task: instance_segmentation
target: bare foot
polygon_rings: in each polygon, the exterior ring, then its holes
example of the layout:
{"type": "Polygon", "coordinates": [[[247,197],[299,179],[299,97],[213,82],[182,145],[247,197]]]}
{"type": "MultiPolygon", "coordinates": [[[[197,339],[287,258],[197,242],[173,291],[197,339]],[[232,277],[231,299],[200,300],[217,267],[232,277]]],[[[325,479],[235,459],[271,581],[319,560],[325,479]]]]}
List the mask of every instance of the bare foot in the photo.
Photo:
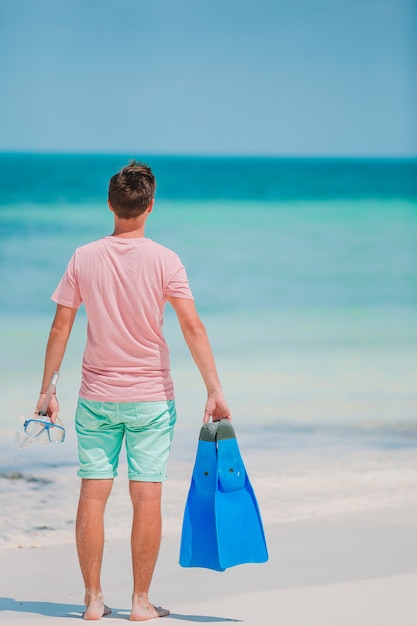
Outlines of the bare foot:
{"type": "Polygon", "coordinates": [[[106,605],[104,603],[102,593],[94,594],[86,591],[85,600],[86,611],[83,614],[83,620],[97,620],[101,619],[105,615],[111,614],[111,609],[106,605]]]}
{"type": "Polygon", "coordinates": [[[147,620],[166,616],[170,614],[170,611],[161,607],[157,607],[150,603],[148,599],[147,594],[134,594],[132,598],[132,611],[129,619],[132,621],[145,621],[147,620]]]}

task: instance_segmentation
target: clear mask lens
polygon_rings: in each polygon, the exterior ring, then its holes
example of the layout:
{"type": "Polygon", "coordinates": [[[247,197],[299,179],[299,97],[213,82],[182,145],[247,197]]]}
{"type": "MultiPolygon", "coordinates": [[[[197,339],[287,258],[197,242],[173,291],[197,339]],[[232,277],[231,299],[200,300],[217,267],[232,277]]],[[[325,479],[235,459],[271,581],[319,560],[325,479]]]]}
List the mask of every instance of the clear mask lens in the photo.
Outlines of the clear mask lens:
{"type": "Polygon", "coordinates": [[[62,426],[54,425],[48,428],[48,433],[49,439],[51,443],[62,443],[65,439],[65,430],[62,426]]]}
{"type": "Polygon", "coordinates": [[[39,437],[47,429],[47,425],[44,421],[36,420],[27,420],[24,426],[24,430],[26,435],[30,437],[35,438],[39,437]]]}

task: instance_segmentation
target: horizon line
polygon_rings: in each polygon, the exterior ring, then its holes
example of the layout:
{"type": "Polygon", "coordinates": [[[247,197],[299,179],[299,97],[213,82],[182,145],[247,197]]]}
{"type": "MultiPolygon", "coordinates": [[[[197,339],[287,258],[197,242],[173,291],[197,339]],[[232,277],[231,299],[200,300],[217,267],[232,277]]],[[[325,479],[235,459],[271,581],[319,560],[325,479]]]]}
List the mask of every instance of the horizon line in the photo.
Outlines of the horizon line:
{"type": "MultiPolygon", "coordinates": [[[[408,155],[390,154],[383,155],[379,154],[360,154],[356,155],[352,154],[315,154],[311,153],[297,154],[253,154],[247,153],[243,154],[225,153],[218,154],[214,153],[185,153],[163,152],[149,152],[143,151],[143,157],[159,158],[210,159],[260,159],[305,160],[309,159],[326,160],[417,160],[417,153],[408,155]]],[[[134,153],[138,158],[138,153],[127,151],[79,151],[71,150],[67,151],[49,150],[26,150],[0,149],[0,156],[16,155],[29,156],[100,156],[107,157],[116,156],[131,157],[134,153]]]]}

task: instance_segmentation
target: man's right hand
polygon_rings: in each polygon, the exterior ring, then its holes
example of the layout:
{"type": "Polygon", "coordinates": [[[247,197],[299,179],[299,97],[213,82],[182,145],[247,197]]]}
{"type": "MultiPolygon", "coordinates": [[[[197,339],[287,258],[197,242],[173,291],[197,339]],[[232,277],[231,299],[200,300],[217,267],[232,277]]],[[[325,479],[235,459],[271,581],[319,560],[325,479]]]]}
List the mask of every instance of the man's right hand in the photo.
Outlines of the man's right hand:
{"type": "MultiPolygon", "coordinates": [[[[59,404],[55,394],[53,394],[49,403],[48,409],[47,410],[47,414],[50,419],[52,423],[55,423],[58,416],[59,408],[59,404]]],[[[41,393],[38,402],[36,406],[34,415],[35,419],[39,417],[39,411],[45,398],[46,393],[41,393]]]]}

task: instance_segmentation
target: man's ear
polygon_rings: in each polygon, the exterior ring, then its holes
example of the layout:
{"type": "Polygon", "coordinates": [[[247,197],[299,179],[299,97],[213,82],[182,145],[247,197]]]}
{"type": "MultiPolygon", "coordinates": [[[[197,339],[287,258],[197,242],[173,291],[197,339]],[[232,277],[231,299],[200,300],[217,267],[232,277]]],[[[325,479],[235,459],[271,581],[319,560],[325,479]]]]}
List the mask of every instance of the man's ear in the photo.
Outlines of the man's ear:
{"type": "Polygon", "coordinates": [[[108,200],[108,207],[110,211],[114,213],[114,210],[110,202],[110,200],[108,200]]]}
{"type": "Polygon", "coordinates": [[[150,203],[147,210],[148,213],[151,213],[153,209],[155,200],[153,199],[155,198],[153,198],[150,203]]]}

